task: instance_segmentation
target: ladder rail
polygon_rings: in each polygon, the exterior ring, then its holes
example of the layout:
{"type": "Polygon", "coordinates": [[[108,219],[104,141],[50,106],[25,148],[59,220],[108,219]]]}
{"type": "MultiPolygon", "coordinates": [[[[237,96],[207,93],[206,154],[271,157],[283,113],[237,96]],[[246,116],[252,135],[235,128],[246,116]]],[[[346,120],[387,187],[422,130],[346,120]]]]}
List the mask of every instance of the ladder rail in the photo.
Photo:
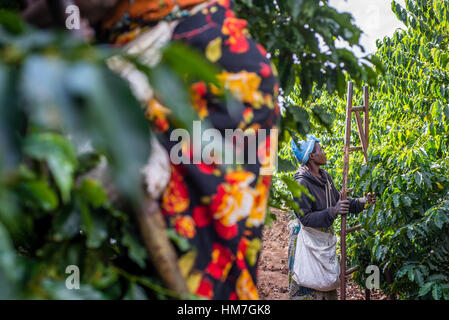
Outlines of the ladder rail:
{"type": "MultiPolygon", "coordinates": [[[[345,140],[344,156],[343,167],[343,180],[342,185],[341,200],[348,200],[348,183],[349,161],[349,149],[351,146],[351,121],[353,86],[352,81],[348,83],[348,93],[346,107],[346,117],[345,140]]],[[[346,216],[344,213],[341,217],[340,240],[340,256],[341,254],[340,263],[340,300],[346,300],[346,216]]]]}
{"type": "MultiPolygon", "coordinates": [[[[344,146],[344,158],[342,183],[341,200],[347,200],[349,188],[348,187],[348,180],[350,153],[354,151],[363,151],[364,157],[364,163],[366,164],[368,160],[367,154],[369,143],[369,93],[368,86],[364,86],[363,90],[364,98],[364,102],[363,106],[359,106],[353,107],[352,103],[353,99],[353,82],[349,81],[348,86],[346,112],[345,141],[344,146]],[[361,147],[351,147],[351,131],[352,113],[355,112],[356,121],[359,137],[361,143],[361,147]],[[363,124],[359,112],[365,112],[363,124]]],[[[351,232],[357,231],[361,228],[361,224],[347,229],[347,218],[345,213],[341,217],[340,242],[341,253],[340,268],[340,300],[346,300],[346,278],[355,271],[359,269],[359,265],[346,270],[346,235],[351,232]]],[[[366,292],[366,298],[369,299],[369,292],[366,292]]]]}
{"type": "Polygon", "coordinates": [[[369,91],[368,86],[364,86],[364,103],[365,111],[364,122],[365,128],[366,146],[366,151],[368,150],[369,144],[369,91]]]}

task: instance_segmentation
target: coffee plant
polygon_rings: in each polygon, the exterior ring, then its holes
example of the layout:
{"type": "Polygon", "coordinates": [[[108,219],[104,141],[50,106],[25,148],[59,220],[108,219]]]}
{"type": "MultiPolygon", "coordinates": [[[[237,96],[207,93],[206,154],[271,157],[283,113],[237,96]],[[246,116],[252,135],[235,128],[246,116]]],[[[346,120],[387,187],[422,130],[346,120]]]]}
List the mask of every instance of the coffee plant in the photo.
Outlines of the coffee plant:
{"type": "MultiPolygon", "coordinates": [[[[151,130],[138,103],[125,82],[106,67],[105,60],[118,52],[102,46],[85,44],[64,32],[36,30],[25,24],[11,11],[0,11],[0,298],[117,299],[171,298],[176,296],[164,287],[156,273],[140,237],[135,214],[141,209],[142,191],[140,170],[149,155],[151,130]],[[81,268],[81,290],[66,290],[67,268],[70,264],[81,268]],[[90,174],[106,162],[108,166],[106,181],[90,174]]],[[[359,46],[361,30],[356,27],[349,13],[339,13],[324,0],[279,1],[235,0],[237,14],[249,21],[248,27],[256,40],[265,46],[278,71],[282,93],[278,169],[274,179],[270,199],[271,206],[299,210],[290,196],[308,192],[295,183],[291,175],[298,166],[289,147],[290,139],[297,140],[312,132],[321,138],[329,159],[328,169],[338,187],[341,182],[346,101],[344,97],[347,80],[355,81],[354,101],[361,101],[361,85],[370,85],[371,124],[369,158],[365,166],[362,154],[351,154],[350,185],[355,188],[352,196],[361,196],[366,192],[376,192],[379,201],[359,215],[350,217],[349,225],[362,224],[362,230],[348,237],[348,256],[362,268],[354,274],[354,280],[364,287],[366,265],[375,264],[382,269],[381,287],[389,295],[405,299],[449,299],[449,179],[448,175],[449,59],[448,48],[449,4],[447,0],[406,0],[406,9],[393,1],[392,9],[405,26],[391,37],[378,40],[376,54],[358,58],[349,50],[336,47],[336,39],[343,40],[350,46],[359,46]]],[[[152,70],[139,66],[148,76],[152,85],[166,100],[180,126],[189,127],[196,114],[190,111],[187,90],[182,81],[205,80],[213,83],[216,70],[192,51],[176,43],[166,48],[161,64],[152,70]]],[[[185,240],[169,230],[170,237],[181,251],[188,245],[185,240]]],[[[0,8],[18,10],[13,2],[1,1],[0,8]]],[[[354,130],[352,142],[359,138],[354,130]]],[[[267,223],[274,217],[268,214],[267,223]]]]}
{"type": "MultiPolygon", "coordinates": [[[[349,226],[362,223],[362,230],[348,235],[348,257],[352,259],[351,264],[362,266],[353,276],[356,282],[365,288],[365,268],[369,265],[378,265],[381,271],[381,287],[388,295],[404,299],[449,299],[449,175],[449,57],[447,50],[449,43],[449,1],[433,1],[407,0],[405,9],[393,1],[392,10],[405,26],[395,32],[393,36],[378,40],[376,58],[380,62],[376,69],[378,73],[378,85],[370,87],[370,144],[367,165],[363,163],[363,153],[351,153],[349,185],[354,188],[352,196],[356,197],[368,192],[377,192],[377,203],[356,216],[350,215],[349,226]]],[[[331,116],[332,124],[330,130],[320,129],[321,119],[312,119],[313,133],[318,131],[329,160],[327,169],[339,187],[342,174],[346,100],[317,88],[317,98],[308,110],[309,114],[313,114],[313,108],[321,107],[331,116]]],[[[354,105],[363,105],[361,85],[354,90],[354,105]]],[[[352,121],[352,141],[359,144],[355,120],[352,121]]],[[[284,150],[288,158],[292,158],[289,150],[284,150]]],[[[339,220],[334,225],[339,231],[339,220]]],[[[291,99],[299,99],[293,93],[291,99]]]]}

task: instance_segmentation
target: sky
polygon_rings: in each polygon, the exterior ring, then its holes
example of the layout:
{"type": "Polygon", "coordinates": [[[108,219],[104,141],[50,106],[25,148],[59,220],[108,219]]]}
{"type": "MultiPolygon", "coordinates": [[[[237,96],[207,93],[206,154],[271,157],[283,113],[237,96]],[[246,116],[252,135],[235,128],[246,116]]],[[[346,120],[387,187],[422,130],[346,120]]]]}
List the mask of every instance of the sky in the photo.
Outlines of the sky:
{"type": "MultiPolygon", "coordinates": [[[[341,12],[349,12],[353,15],[355,24],[362,30],[361,43],[365,49],[365,53],[363,53],[357,49],[353,49],[357,56],[365,55],[376,51],[376,40],[381,39],[386,36],[392,36],[396,29],[405,27],[403,23],[399,21],[391,9],[391,4],[392,0],[329,0],[329,4],[341,12]]],[[[401,5],[405,7],[405,0],[396,0],[401,5]]]]}

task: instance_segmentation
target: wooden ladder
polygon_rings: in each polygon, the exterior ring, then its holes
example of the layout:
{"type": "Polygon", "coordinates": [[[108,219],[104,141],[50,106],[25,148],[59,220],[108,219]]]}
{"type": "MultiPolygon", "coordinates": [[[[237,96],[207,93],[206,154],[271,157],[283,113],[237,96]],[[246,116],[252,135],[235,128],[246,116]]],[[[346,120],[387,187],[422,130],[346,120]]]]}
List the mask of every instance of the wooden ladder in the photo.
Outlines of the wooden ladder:
{"type": "MultiPolygon", "coordinates": [[[[349,154],[353,151],[363,151],[365,165],[367,162],[367,152],[369,144],[369,93],[368,86],[364,86],[363,90],[364,94],[364,105],[352,107],[353,95],[353,83],[352,81],[348,83],[346,114],[345,140],[344,149],[344,155],[343,176],[341,198],[343,200],[347,200],[347,194],[353,190],[348,188],[349,154]],[[351,146],[351,128],[352,114],[354,112],[361,146],[351,146]],[[362,123],[360,112],[364,112],[364,126],[362,123]]],[[[340,239],[341,249],[340,272],[340,300],[346,300],[346,278],[350,276],[352,273],[360,268],[359,266],[355,266],[347,270],[346,269],[346,238],[347,234],[360,229],[362,225],[358,225],[350,228],[346,227],[346,214],[341,215],[341,224],[340,239]]],[[[366,299],[369,300],[369,291],[366,291],[366,299]]]]}

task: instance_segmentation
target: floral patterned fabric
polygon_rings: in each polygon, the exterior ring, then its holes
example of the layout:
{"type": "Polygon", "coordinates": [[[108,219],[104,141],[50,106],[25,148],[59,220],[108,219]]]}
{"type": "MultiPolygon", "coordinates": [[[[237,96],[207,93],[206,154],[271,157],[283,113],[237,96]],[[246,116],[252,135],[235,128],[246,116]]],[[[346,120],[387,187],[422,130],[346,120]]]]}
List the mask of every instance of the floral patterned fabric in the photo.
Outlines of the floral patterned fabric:
{"type": "MultiPolygon", "coordinates": [[[[179,265],[191,292],[201,297],[211,299],[258,299],[257,280],[257,265],[261,248],[261,237],[272,176],[259,174],[264,162],[257,159],[257,164],[244,164],[225,168],[214,164],[209,165],[204,163],[171,165],[171,177],[168,185],[160,200],[160,205],[170,231],[188,240],[191,249],[179,252],[179,265]]],[[[221,89],[212,84],[201,82],[194,83],[190,88],[192,106],[202,120],[207,121],[222,133],[227,129],[239,129],[247,133],[257,133],[259,129],[267,129],[268,133],[265,139],[257,138],[257,154],[267,157],[276,157],[276,147],[268,134],[276,127],[279,114],[279,109],[276,103],[278,91],[276,71],[267,58],[265,50],[251,38],[247,29],[247,21],[235,17],[230,0],[220,0],[209,3],[199,12],[182,18],[174,31],[173,39],[183,42],[203,52],[206,58],[222,69],[218,76],[221,89]],[[242,110],[237,114],[225,103],[222,87],[228,90],[242,110]]],[[[162,101],[152,100],[148,102],[146,114],[159,134],[161,142],[168,151],[177,143],[169,140],[170,132],[176,127],[169,121],[170,110],[164,106],[162,101]]],[[[190,145],[181,150],[188,156],[193,157],[190,145]]],[[[249,151],[244,150],[247,157],[249,151]]]]}
{"type": "Polygon", "coordinates": [[[169,20],[190,15],[190,9],[197,5],[211,0],[120,0],[114,8],[108,13],[108,17],[102,21],[98,31],[101,39],[118,44],[124,44],[136,36],[136,34],[155,24],[161,20],[169,20]]]}

